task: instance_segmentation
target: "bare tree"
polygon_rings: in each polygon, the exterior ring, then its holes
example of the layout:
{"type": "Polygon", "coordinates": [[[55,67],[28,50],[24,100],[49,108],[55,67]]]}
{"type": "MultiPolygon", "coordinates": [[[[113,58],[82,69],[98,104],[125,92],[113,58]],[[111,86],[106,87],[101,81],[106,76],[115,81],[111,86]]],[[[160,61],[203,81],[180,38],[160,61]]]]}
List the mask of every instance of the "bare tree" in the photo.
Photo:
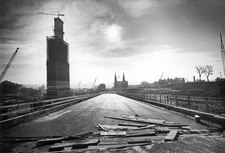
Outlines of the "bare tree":
{"type": "Polygon", "coordinates": [[[204,67],[199,65],[199,66],[194,67],[196,68],[196,72],[197,72],[199,76],[199,80],[201,81],[201,77],[204,72],[204,67]]]}
{"type": "Polygon", "coordinates": [[[206,76],[208,83],[209,81],[209,76],[213,74],[213,69],[212,65],[207,65],[203,67],[203,72],[206,76]]]}

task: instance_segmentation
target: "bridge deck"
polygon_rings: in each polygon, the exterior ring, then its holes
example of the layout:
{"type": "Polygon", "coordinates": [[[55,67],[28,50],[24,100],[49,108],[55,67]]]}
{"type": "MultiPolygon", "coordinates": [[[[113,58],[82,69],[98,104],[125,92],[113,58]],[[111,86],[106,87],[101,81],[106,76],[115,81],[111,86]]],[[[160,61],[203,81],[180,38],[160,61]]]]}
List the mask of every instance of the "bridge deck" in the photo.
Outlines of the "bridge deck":
{"type": "Polygon", "coordinates": [[[142,117],[146,118],[161,119],[174,122],[183,124],[187,124],[193,129],[215,129],[216,127],[212,125],[207,126],[200,124],[195,123],[195,121],[182,115],[172,112],[162,108],[143,103],[114,94],[105,94],[72,106],[59,111],[54,113],[20,125],[14,127],[6,131],[5,134],[8,137],[22,137],[45,136],[55,136],[72,135],[76,133],[88,131],[96,131],[96,124],[117,124],[125,121],[123,121],[104,118],[104,115],[117,115],[133,116],[137,114],[142,117]]]}

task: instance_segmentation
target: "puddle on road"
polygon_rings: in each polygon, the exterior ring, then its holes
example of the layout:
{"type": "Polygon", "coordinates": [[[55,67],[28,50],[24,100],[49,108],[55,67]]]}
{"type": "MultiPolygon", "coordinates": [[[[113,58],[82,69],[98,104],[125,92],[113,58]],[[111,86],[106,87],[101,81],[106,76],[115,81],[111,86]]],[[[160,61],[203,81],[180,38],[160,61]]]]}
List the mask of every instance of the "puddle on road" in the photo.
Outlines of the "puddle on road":
{"type": "Polygon", "coordinates": [[[35,120],[33,121],[36,122],[42,122],[52,120],[57,118],[67,113],[71,112],[71,110],[66,110],[68,111],[61,111],[53,113],[48,115],[35,120]]]}

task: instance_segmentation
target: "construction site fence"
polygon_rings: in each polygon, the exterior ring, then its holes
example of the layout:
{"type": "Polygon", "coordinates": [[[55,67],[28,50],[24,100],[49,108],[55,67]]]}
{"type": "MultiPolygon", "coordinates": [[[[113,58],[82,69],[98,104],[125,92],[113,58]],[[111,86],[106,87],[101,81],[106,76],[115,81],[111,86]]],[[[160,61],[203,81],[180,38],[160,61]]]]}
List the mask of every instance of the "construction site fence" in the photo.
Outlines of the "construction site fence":
{"type": "Polygon", "coordinates": [[[186,108],[194,110],[196,110],[208,113],[219,114],[225,114],[225,99],[219,98],[214,98],[200,97],[182,96],[174,95],[162,94],[158,94],[140,93],[133,93],[119,92],[118,94],[128,97],[141,99],[142,100],[153,101],[159,103],[161,103],[174,106],[186,108]]]}
{"type": "Polygon", "coordinates": [[[61,105],[68,103],[74,103],[88,99],[96,96],[100,94],[87,94],[85,95],[74,96],[68,97],[60,98],[48,100],[44,100],[35,102],[30,102],[15,104],[3,106],[0,106],[0,121],[3,121],[12,118],[17,117],[22,115],[31,113],[37,111],[49,108],[56,106],[61,105]]]}

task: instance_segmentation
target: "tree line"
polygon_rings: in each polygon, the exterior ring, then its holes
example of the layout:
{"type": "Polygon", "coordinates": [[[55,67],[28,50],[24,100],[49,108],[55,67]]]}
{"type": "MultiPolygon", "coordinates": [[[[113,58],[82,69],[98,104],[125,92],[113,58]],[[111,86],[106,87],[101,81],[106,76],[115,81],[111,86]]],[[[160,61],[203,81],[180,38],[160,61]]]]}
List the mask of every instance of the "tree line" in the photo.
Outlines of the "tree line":
{"type": "Polygon", "coordinates": [[[197,73],[198,73],[199,77],[199,81],[201,81],[201,78],[204,73],[206,77],[208,82],[209,82],[209,76],[213,74],[214,70],[213,71],[213,66],[212,65],[208,65],[204,66],[198,65],[200,66],[196,66],[195,68],[197,73]]]}

